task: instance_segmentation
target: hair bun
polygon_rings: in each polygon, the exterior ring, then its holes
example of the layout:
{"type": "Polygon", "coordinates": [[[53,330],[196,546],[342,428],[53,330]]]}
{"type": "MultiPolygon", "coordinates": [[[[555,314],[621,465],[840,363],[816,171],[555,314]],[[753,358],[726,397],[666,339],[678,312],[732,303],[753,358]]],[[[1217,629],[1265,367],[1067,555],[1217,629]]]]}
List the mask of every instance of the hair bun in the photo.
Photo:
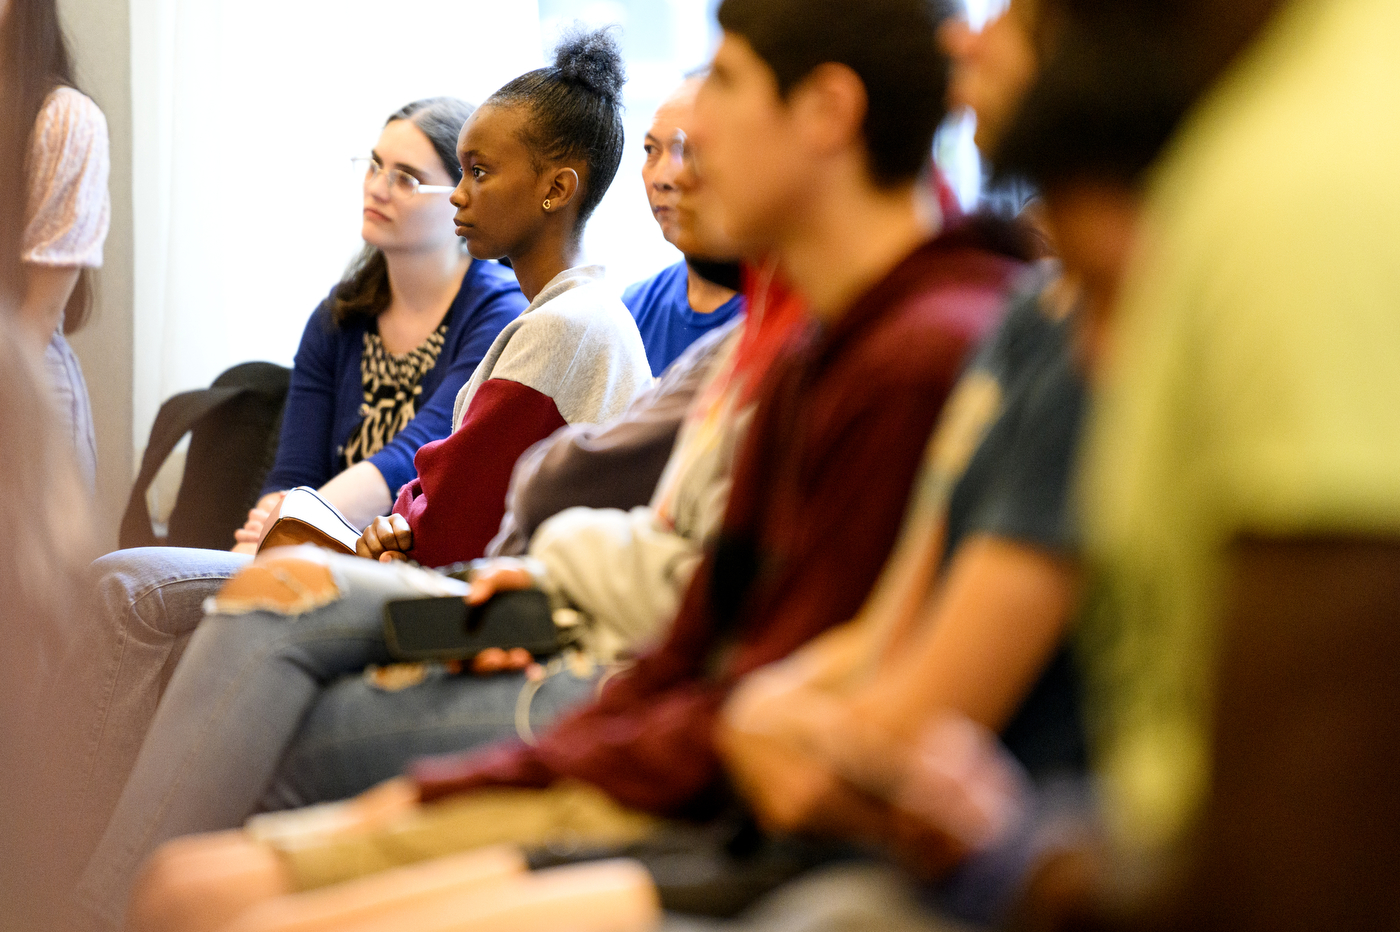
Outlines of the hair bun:
{"type": "Polygon", "coordinates": [[[563,36],[556,47],[554,66],[565,79],[582,85],[591,91],[611,101],[619,99],[626,76],[621,52],[610,27],[589,32],[577,27],[563,36]]]}

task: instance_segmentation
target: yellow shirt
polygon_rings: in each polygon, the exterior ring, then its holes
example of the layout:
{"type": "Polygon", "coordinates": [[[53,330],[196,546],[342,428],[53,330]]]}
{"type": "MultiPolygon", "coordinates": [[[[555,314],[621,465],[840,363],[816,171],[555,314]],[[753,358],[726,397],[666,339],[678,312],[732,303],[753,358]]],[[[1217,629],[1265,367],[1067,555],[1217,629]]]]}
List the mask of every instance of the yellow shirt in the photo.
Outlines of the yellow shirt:
{"type": "Polygon", "coordinates": [[[1083,480],[1087,540],[1102,579],[1103,604],[1084,628],[1084,652],[1111,821],[1123,841],[1151,847],[1178,839],[1201,803],[1209,772],[1211,678],[1227,546],[1237,535],[1374,532],[1400,536],[1400,45],[1400,4],[1392,0],[1294,0],[1194,113],[1164,159],[1150,190],[1143,249],[1128,279],[1088,445],[1083,480]]]}

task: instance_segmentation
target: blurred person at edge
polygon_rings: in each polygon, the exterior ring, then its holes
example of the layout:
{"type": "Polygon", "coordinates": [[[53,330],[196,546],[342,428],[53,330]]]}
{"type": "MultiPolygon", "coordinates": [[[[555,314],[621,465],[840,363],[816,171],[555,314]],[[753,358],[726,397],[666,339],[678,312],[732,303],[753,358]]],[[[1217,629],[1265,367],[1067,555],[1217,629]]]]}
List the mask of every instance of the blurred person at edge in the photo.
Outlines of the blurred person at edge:
{"type": "MultiPolygon", "coordinates": [[[[1034,884],[1025,911],[1032,926],[1083,927],[1089,910],[1101,927],[1272,930],[1394,928],[1400,840],[1396,663],[1400,650],[1394,618],[1400,599],[1400,371],[1394,349],[1400,342],[1400,185],[1400,61],[1394,53],[1400,8],[1385,0],[1265,0],[1229,5],[1065,0],[1086,46],[1117,66],[1114,84],[1189,113],[1151,177],[1135,254],[1119,293],[1097,329],[1095,420],[1083,455],[1085,527],[1100,600],[1081,637],[1096,722],[1106,848],[1096,861],[1080,852],[1052,861],[1034,884]],[[1121,889],[1136,874],[1147,889],[1121,889]]],[[[1043,173],[1047,136],[1027,133],[1026,164],[1043,173]]],[[[1084,86],[1062,100],[1093,100],[1084,86]]]]}
{"type": "Polygon", "coordinates": [[[736,318],[743,312],[744,298],[737,293],[740,287],[739,270],[733,256],[709,256],[698,253],[701,241],[688,232],[678,216],[681,193],[678,177],[686,160],[692,157],[684,128],[690,121],[700,77],[688,78],[657,110],[643,143],[646,157],[641,174],[649,205],[665,239],[683,252],[684,259],[647,280],[633,284],[624,291],[622,299],[637,322],[653,373],[659,376],[693,341],[736,318]]]}
{"type": "MultiPolygon", "coordinates": [[[[96,550],[89,503],[90,478],[76,461],[73,425],[53,409],[49,351],[58,332],[57,322],[42,326],[18,313],[51,282],[48,270],[20,261],[22,243],[29,244],[32,191],[22,183],[0,186],[0,276],[0,368],[6,375],[0,395],[0,516],[9,527],[25,527],[23,538],[10,536],[0,555],[0,637],[7,646],[6,672],[0,683],[0,849],[7,853],[0,863],[0,929],[19,932],[37,928],[42,918],[28,893],[46,878],[31,871],[31,859],[47,842],[43,817],[33,808],[31,789],[66,763],[51,756],[35,701],[53,656],[62,651],[60,620],[81,609],[81,587],[76,585],[96,550]]],[[[61,131],[63,114],[93,117],[87,128],[100,124],[100,112],[53,74],[69,72],[53,3],[16,2],[0,2],[0,144],[8,165],[24,165],[36,122],[61,131]],[[38,33],[52,41],[24,43],[23,38],[38,33]],[[29,68],[36,53],[48,61],[29,68]],[[50,114],[36,118],[36,112],[53,105],[50,114]]],[[[55,277],[82,278],[76,269],[59,269],[55,277]]]]}
{"type": "Polygon", "coordinates": [[[68,439],[89,494],[96,488],[96,444],[91,405],[81,367],[65,337],[85,325],[94,302],[91,269],[102,265],[103,247],[110,223],[109,148],[106,120],[95,103],[75,88],[68,48],[62,32],[56,0],[0,0],[0,94],[5,98],[6,124],[0,131],[0,163],[17,173],[9,184],[23,183],[25,202],[15,222],[0,228],[0,268],[14,331],[42,349],[57,427],[68,439]]]}
{"type": "MultiPolygon", "coordinates": [[[[37,698],[51,658],[68,647],[57,641],[63,630],[60,620],[84,609],[81,586],[77,585],[96,550],[87,495],[64,428],[50,412],[45,374],[34,349],[12,318],[0,318],[0,366],[6,374],[0,401],[0,513],[10,526],[26,528],[22,541],[11,537],[0,557],[0,636],[6,645],[6,674],[0,681],[0,850],[7,852],[0,862],[0,930],[27,930],[40,927],[33,889],[52,880],[41,872],[51,840],[45,815],[34,806],[34,788],[51,780],[69,764],[54,753],[37,698]]],[[[9,215],[9,205],[0,205],[0,226],[9,215]]]]}

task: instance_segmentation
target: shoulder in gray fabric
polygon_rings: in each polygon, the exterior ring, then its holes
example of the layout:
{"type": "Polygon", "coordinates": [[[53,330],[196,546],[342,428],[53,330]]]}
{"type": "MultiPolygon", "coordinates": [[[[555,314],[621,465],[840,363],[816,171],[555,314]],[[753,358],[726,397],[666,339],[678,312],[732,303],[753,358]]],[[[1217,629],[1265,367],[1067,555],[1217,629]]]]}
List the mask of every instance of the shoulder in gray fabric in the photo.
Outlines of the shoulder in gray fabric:
{"type": "Polygon", "coordinates": [[[614,291],[603,282],[603,267],[595,265],[568,269],[551,280],[525,311],[500,333],[457,398],[454,410],[454,431],[480,385],[489,379],[507,379],[524,385],[552,398],[567,423],[600,422],[620,414],[636,395],[652,383],[643,345],[634,321],[614,291]]]}

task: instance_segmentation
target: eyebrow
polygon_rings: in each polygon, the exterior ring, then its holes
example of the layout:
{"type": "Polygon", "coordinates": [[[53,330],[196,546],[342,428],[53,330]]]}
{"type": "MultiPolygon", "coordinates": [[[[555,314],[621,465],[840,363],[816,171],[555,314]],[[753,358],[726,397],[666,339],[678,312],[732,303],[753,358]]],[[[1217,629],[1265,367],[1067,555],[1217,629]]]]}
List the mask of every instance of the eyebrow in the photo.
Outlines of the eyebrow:
{"type": "Polygon", "coordinates": [[[664,140],[651,131],[646,133],[643,141],[644,145],[648,142],[653,143],[662,148],[669,148],[677,143],[684,145],[689,144],[689,138],[685,131],[675,126],[669,142],[664,140]]]}
{"type": "MultiPolygon", "coordinates": [[[[401,162],[396,162],[386,167],[402,171],[416,178],[421,182],[423,179],[424,172],[420,169],[410,164],[401,162]]],[[[375,149],[371,149],[371,157],[382,165],[386,165],[383,158],[375,149]]]]}

